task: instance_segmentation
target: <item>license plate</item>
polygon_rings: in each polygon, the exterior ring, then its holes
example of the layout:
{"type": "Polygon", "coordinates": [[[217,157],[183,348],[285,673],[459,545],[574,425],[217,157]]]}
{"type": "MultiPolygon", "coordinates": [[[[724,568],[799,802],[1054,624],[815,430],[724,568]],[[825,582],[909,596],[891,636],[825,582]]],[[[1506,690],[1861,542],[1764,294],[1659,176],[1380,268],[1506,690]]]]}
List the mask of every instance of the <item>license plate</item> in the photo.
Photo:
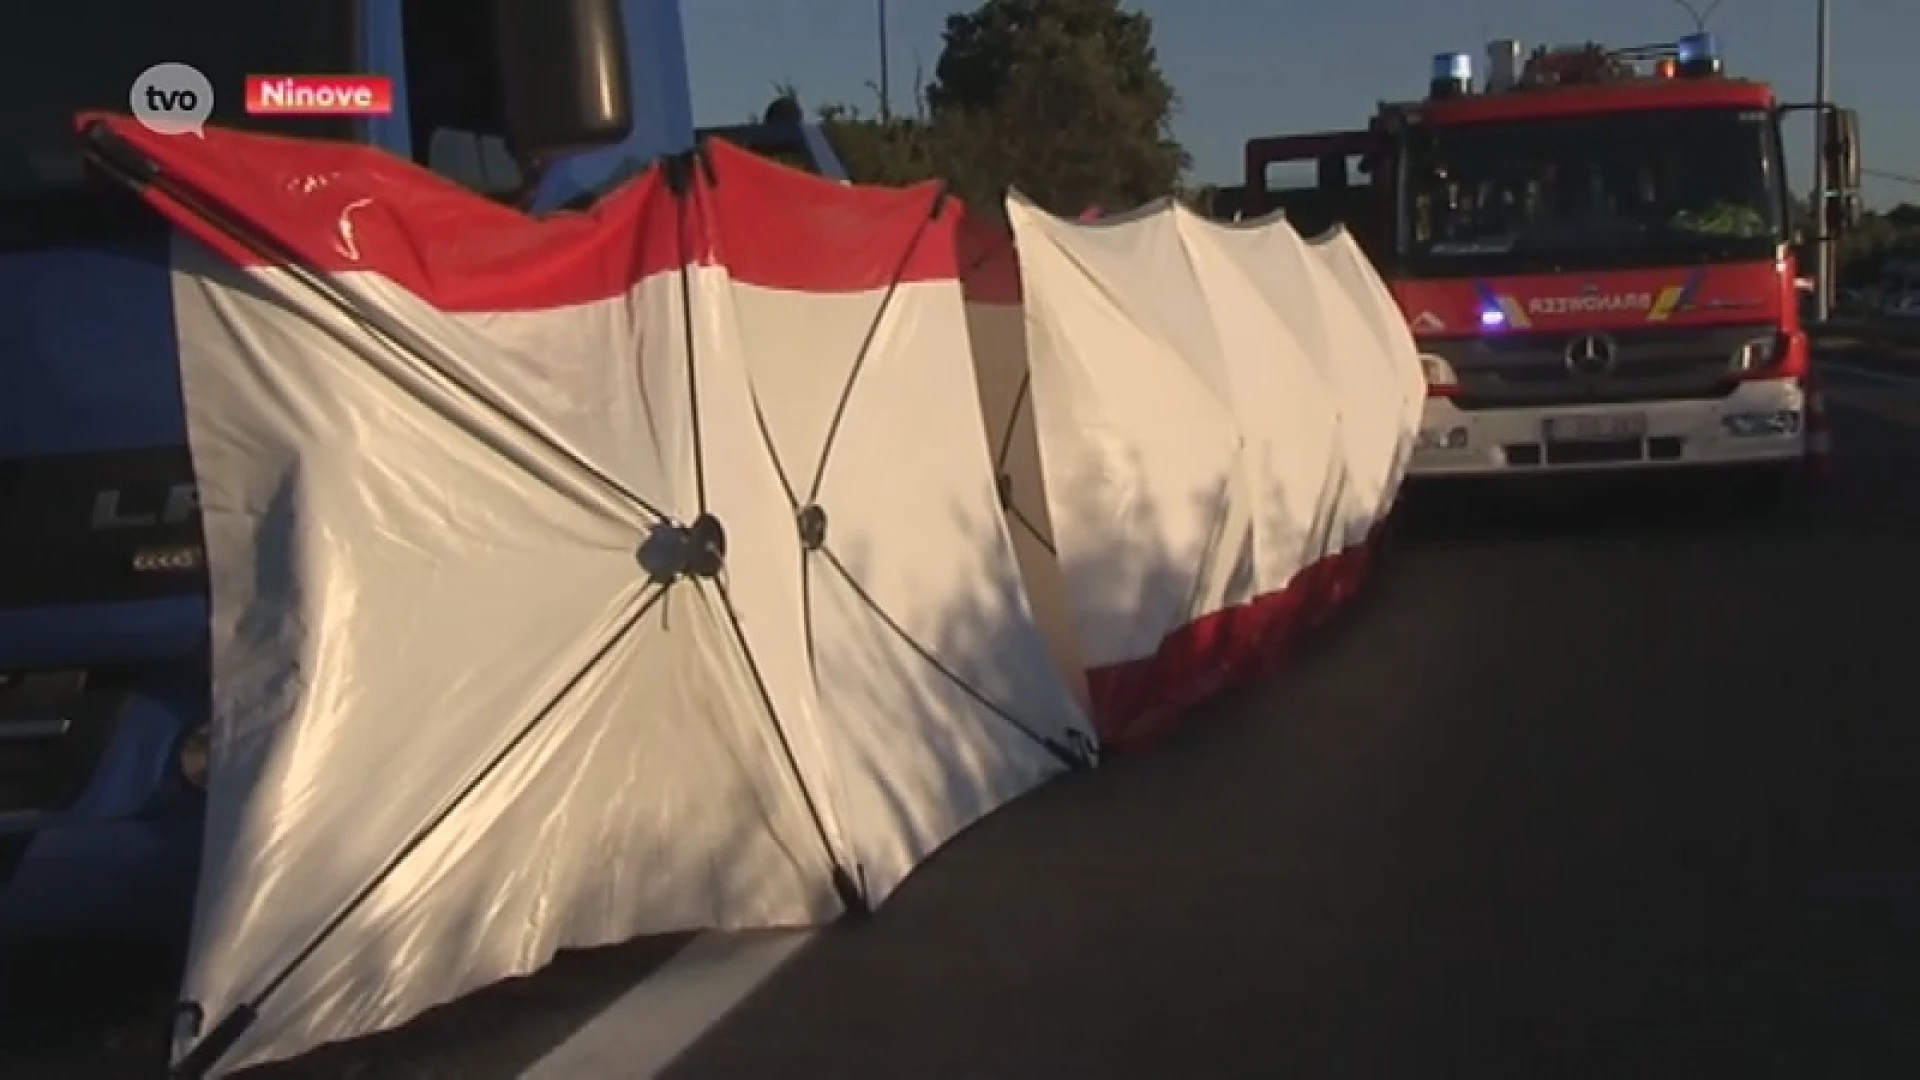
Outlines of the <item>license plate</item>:
{"type": "Polygon", "coordinates": [[[1559,416],[1547,418],[1544,424],[1544,439],[1549,442],[1585,442],[1635,439],[1644,437],[1647,430],[1647,420],[1643,414],[1626,413],[1559,416]]]}

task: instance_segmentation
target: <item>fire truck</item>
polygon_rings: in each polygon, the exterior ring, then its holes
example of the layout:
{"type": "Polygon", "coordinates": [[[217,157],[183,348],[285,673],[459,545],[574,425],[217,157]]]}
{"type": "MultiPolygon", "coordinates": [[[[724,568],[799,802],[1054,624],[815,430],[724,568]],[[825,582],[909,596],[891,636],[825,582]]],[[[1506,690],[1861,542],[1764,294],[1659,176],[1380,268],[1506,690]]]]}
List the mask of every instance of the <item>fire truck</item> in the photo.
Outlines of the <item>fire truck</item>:
{"type": "Polygon", "coordinates": [[[1719,467],[1748,475],[1767,499],[1798,489],[1798,480],[1826,451],[1824,416],[1796,298],[1798,230],[1790,208],[1781,119],[1797,109],[1817,112],[1828,184],[1812,221],[1822,243],[1857,222],[1860,213],[1858,124],[1850,109],[1780,103],[1766,83],[1728,76],[1714,35],[1700,32],[1669,44],[1616,49],[1593,45],[1522,50],[1512,39],[1489,44],[1487,77],[1476,87],[1471,54],[1438,56],[1425,100],[1381,104],[1366,130],[1252,139],[1246,146],[1243,214],[1282,210],[1306,234],[1343,224],[1387,278],[1422,353],[1430,394],[1409,474],[1421,477],[1487,477],[1719,467]],[[1269,183],[1275,165],[1312,165],[1311,182],[1288,190],[1269,183]]]}

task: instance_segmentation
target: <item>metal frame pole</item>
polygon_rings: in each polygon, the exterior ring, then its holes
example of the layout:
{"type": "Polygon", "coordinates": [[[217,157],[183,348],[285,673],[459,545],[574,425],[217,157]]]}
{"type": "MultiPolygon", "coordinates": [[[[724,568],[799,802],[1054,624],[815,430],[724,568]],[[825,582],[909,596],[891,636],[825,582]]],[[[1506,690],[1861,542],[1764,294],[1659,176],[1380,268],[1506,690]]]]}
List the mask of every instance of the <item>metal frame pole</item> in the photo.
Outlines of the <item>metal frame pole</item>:
{"type": "Polygon", "coordinates": [[[877,26],[879,53],[878,84],[880,118],[883,122],[891,119],[891,105],[889,67],[889,46],[887,22],[887,0],[877,0],[877,26]]]}
{"type": "Polygon", "coordinates": [[[1831,19],[1830,0],[1819,0],[1816,45],[1816,89],[1815,186],[1813,206],[1816,230],[1816,264],[1815,268],[1816,318],[1823,323],[1830,318],[1835,266],[1834,238],[1830,235],[1828,213],[1828,190],[1833,178],[1828,176],[1826,150],[1830,127],[1830,35],[1831,19]]]}

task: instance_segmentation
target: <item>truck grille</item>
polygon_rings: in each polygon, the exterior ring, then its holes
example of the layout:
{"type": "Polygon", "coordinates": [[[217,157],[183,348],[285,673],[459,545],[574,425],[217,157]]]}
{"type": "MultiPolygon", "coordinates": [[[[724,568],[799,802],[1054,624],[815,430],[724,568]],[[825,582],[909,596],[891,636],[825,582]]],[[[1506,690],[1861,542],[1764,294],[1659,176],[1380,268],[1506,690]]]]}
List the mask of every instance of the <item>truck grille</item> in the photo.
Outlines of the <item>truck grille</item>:
{"type": "Polygon", "coordinates": [[[150,600],[206,593],[207,579],[191,457],[186,446],[0,460],[0,554],[0,609],[150,600]]]}
{"type": "Polygon", "coordinates": [[[114,733],[115,721],[126,695],[110,676],[80,671],[0,674],[0,813],[27,811],[54,811],[66,809],[85,791],[114,733]]]}
{"type": "Polygon", "coordinates": [[[1453,404],[1465,410],[1719,398],[1736,387],[1734,357],[1742,345],[1774,331],[1770,326],[1732,326],[1638,329],[1608,334],[1614,361],[1605,374],[1582,373],[1568,363],[1568,350],[1584,333],[1511,332],[1465,340],[1426,341],[1421,349],[1446,359],[1457,375],[1459,388],[1453,404]]]}

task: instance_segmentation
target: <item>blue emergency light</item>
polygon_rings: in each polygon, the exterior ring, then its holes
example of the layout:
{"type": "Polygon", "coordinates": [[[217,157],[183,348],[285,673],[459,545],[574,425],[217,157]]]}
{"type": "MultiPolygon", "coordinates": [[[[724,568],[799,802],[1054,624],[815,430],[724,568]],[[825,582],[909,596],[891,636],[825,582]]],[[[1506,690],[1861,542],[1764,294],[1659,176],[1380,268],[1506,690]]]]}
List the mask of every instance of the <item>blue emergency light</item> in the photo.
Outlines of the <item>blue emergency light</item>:
{"type": "Polygon", "coordinates": [[[1470,93],[1472,89],[1473,68],[1471,55],[1466,53],[1447,53],[1434,56],[1430,85],[1430,96],[1434,98],[1449,98],[1470,93]]]}
{"type": "Polygon", "coordinates": [[[1720,74],[1722,70],[1722,59],[1717,38],[1713,33],[1701,31],[1683,36],[1676,43],[1677,66],[1682,74],[1689,77],[1707,76],[1720,74]]]}

